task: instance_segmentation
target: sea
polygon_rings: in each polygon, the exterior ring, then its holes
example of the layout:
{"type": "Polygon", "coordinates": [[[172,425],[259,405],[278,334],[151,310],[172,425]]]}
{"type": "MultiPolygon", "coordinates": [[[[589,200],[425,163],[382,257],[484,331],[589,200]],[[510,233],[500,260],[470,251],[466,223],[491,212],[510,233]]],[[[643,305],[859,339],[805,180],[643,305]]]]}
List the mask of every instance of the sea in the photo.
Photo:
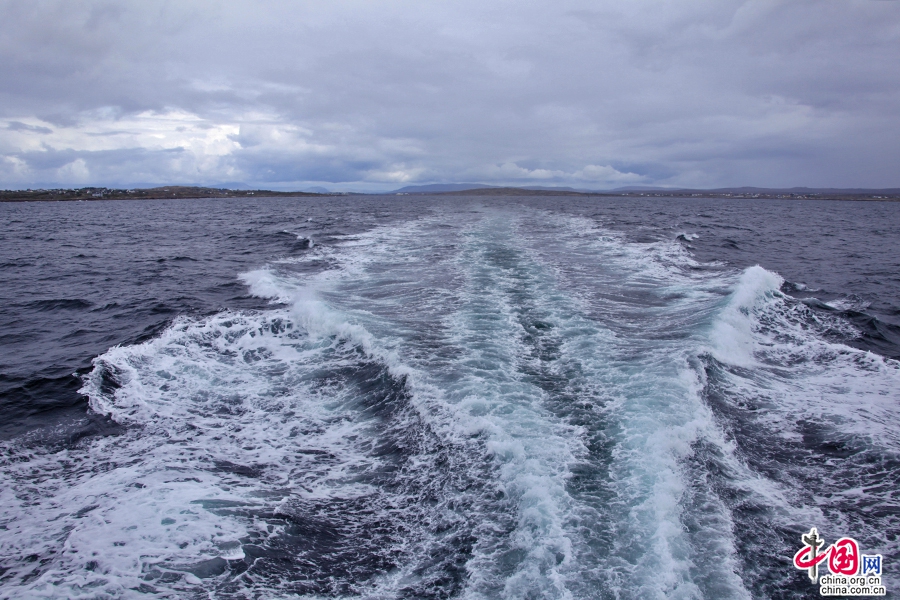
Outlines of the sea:
{"type": "Polygon", "coordinates": [[[881,580],[891,598],[900,586],[900,203],[708,198],[407,196],[0,203],[0,598],[737,599],[819,597],[819,588],[792,561],[813,526],[827,546],[849,536],[863,555],[881,555],[881,580]]]}

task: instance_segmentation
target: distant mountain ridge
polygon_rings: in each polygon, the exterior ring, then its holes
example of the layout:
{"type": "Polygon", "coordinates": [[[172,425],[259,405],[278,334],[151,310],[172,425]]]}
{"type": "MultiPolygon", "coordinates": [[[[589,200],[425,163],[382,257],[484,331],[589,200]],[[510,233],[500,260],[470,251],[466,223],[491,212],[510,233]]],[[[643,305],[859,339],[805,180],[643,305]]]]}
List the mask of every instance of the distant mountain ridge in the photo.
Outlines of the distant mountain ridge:
{"type": "Polygon", "coordinates": [[[536,192],[614,195],[630,195],[641,194],[682,196],[689,195],[732,195],[737,194],[771,196],[808,196],[812,195],[835,196],[883,195],[891,197],[900,196],[900,188],[815,188],[803,187],[781,188],[764,188],[748,186],[709,189],[695,188],[675,188],[652,186],[628,186],[611,189],[590,189],[559,186],[499,186],[483,184],[459,183],[461,184],[434,184],[404,187],[387,193],[392,194],[401,193],[418,194],[449,193],[484,194],[495,195],[501,190],[505,193],[517,193],[536,192]]]}
{"type": "Polygon", "coordinates": [[[88,187],[77,189],[56,188],[52,189],[0,190],[0,202],[63,201],[131,200],[170,199],[196,199],[209,198],[213,199],[259,197],[311,197],[333,195],[307,192],[282,192],[267,190],[238,190],[189,186],[167,186],[152,188],[132,188],[126,189],[98,187],[88,187]]]}
{"type": "Polygon", "coordinates": [[[807,199],[900,201],[900,188],[875,189],[855,188],[848,189],[796,187],[780,189],[748,187],[709,189],[673,189],[633,186],[611,190],[580,190],[569,187],[530,186],[526,187],[504,187],[465,183],[461,184],[433,184],[418,186],[407,186],[398,190],[373,194],[363,194],[348,192],[329,192],[324,188],[315,187],[302,191],[242,190],[189,186],[169,186],[146,189],[137,188],[121,189],[100,187],[14,190],[0,190],[0,202],[146,199],[203,198],[282,197],[353,195],[405,195],[409,194],[432,195],[493,196],[593,196],[635,198],[688,198],[692,197],[750,199],[807,199]]]}
{"type": "Polygon", "coordinates": [[[522,186],[516,187],[466,183],[460,183],[458,184],[431,184],[425,185],[407,186],[387,193],[393,194],[400,193],[440,193],[468,191],[482,189],[515,189],[545,191],[562,191],[567,192],[590,193],[596,192],[602,190],[580,189],[571,187],[557,186],[522,186]]]}
{"type": "Polygon", "coordinates": [[[455,184],[433,184],[408,186],[386,193],[438,193],[464,191],[475,189],[479,189],[497,187],[483,184],[459,183],[455,184]]]}

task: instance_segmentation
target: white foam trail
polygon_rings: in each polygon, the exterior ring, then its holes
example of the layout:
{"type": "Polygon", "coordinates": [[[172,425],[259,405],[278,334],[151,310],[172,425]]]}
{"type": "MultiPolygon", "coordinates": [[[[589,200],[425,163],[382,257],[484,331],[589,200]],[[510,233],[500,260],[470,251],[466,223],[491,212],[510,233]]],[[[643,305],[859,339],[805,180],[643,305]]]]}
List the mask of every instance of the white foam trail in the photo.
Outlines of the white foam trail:
{"type": "MultiPolygon", "coordinates": [[[[751,437],[742,441],[743,460],[728,456],[735,483],[748,498],[747,502],[759,507],[755,535],[763,528],[798,531],[816,525],[829,539],[852,534],[872,553],[897,556],[899,546],[884,533],[897,527],[869,506],[890,506],[897,501],[880,483],[891,470],[890,464],[900,453],[900,438],[895,425],[900,416],[897,391],[900,387],[900,363],[828,340],[828,332],[848,330],[848,325],[828,314],[814,313],[808,306],[778,291],[782,278],[757,266],[745,270],[722,309],[710,325],[709,354],[724,367],[716,370],[717,400],[751,437]],[[829,455],[836,451],[841,459],[829,455]]],[[[894,576],[887,572],[885,580],[895,585],[894,576]]],[[[778,579],[779,574],[765,573],[768,578],[778,579]]]]}
{"type": "MultiPolygon", "coordinates": [[[[558,315],[566,339],[564,356],[577,363],[586,380],[596,386],[596,417],[607,423],[602,432],[612,453],[602,502],[583,498],[578,510],[582,522],[608,522],[609,534],[594,536],[593,544],[607,544],[596,559],[594,583],[606,587],[612,595],[631,598],[701,597],[714,586],[720,597],[745,598],[749,596],[737,574],[736,553],[728,509],[713,496],[706,500],[704,521],[692,538],[685,533],[685,503],[691,491],[682,464],[694,454],[694,443],[710,439],[726,448],[713,417],[699,396],[703,385],[691,363],[694,347],[690,342],[642,342],[642,335],[681,323],[688,333],[720,302],[722,282],[705,280],[692,269],[697,265],[676,243],[633,244],[598,227],[593,221],[558,218],[563,251],[557,257],[540,245],[532,253],[543,263],[555,264],[555,277],[564,281],[571,301],[568,316],[558,315]],[[594,299],[601,281],[621,293],[647,293],[665,302],[657,308],[643,308],[638,323],[645,331],[630,331],[633,322],[626,302],[594,299]],[[607,323],[622,335],[598,329],[598,321],[607,323]],[[595,316],[590,322],[579,316],[575,306],[595,316]],[[602,255],[602,269],[594,266],[602,255]],[[715,560],[708,559],[714,547],[715,560]]],[[[574,563],[584,567],[588,557],[574,563]]]]}
{"type": "MultiPolygon", "coordinates": [[[[353,398],[344,397],[340,388],[310,387],[311,372],[357,362],[356,347],[371,357],[380,351],[363,327],[343,321],[312,297],[302,297],[292,307],[258,315],[223,313],[198,322],[182,318],[157,338],[140,345],[113,348],[95,361],[97,366],[83,388],[93,409],[131,427],[122,436],[91,440],[74,456],[35,452],[4,463],[2,492],[10,515],[0,538],[5,554],[54,556],[62,531],[64,547],[38,577],[19,590],[19,595],[78,597],[158,585],[153,570],[170,574],[164,589],[185,593],[209,581],[197,563],[219,557],[229,561],[239,559],[241,540],[253,534],[267,538],[280,533],[265,524],[231,516],[209,506],[237,506],[242,511],[262,510],[273,501],[293,497],[350,499],[381,492],[356,481],[359,473],[378,468],[378,461],[363,450],[372,438],[369,421],[354,417],[353,398]],[[334,458],[323,468],[313,455],[301,453],[309,446],[334,458]],[[111,394],[104,387],[111,372],[120,386],[111,394]],[[97,565],[86,572],[82,564],[91,560],[97,565]]],[[[256,285],[273,292],[276,282],[260,277],[256,285]]],[[[285,298],[291,290],[279,289],[276,297],[285,298]]],[[[402,364],[390,367],[400,374],[402,364]]],[[[379,355],[392,361],[389,351],[379,355]]]]}
{"type": "Polygon", "coordinates": [[[463,305],[450,324],[452,343],[463,350],[457,369],[459,374],[454,383],[446,383],[450,402],[459,402],[460,418],[479,424],[487,438],[487,449],[500,466],[501,485],[517,508],[516,527],[509,540],[485,540],[476,547],[475,555],[468,565],[471,574],[467,596],[472,597],[491,597],[491,590],[501,589],[503,598],[518,598],[537,593],[544,597],[571,598],[559,569],[572,559],[571,540],[564,528],[571,502],[565,488],[568,471],[567,467],[582,450],[577,429],[558,421],[542,406],[545,393],[518,373],[520,357],[528,353],[520,341],[521,327],[516,321],[516,308],[504,301],[503,294],[492,288],[507,285],[502,272],[484,264],[479,241],[475,239],[472,253],[464,251],[459,260],[479,265],[469,276],[469,283],[463,293],[463,305]],[[502,557],[512,553],[520,558],[513,564],[502,570],[502,557]]]}
{"type": "MultiPolygon", "coordinates": [[[[450,211],[348,237],[335,247],[318,246],[301,259],[325,264],[316,274],[296,274],[286,260],[240,275],[253,294],[280,304],[262,313],[223,313],[200,321],[180,319],[153,341],[105,352],[85,386],[92,407],[131,427],[121,436],[87,440],[79,452],[45,453],[16,447],[2,459],[0,498],[15,516],[0,533],[4,554],[49,556],[63,538],[65,548],[38,577],[18,589],[34,596],[120,595],[143,584],[184,596],[226,582],[229,574],[210,574],[196,564],[205,559],[239,560],[251,536],[278,537],[263,520],[241,516],[239,511],[291,514],[317,501],[360,502],[407,527],[378,552],[404,557],[396,569],[355,584],[354,593],[391,598],[426,581],[430,557],[447,553],[448,537],[473,539],[459,555],[465,575],[454,594],[466,598],[749,598],[734,530],[740,524],[702,463],[708,447],[732,489],[771,510],[764,523],[782,526],[823,518],[823,511],[797,503],[794,491],[756,471],[706,397],[710,384],[703,360],[721,364],[727,402],[764,404],[757,422],[788,445],[802,442],[798,414],[896,451],[898,364],[824,340],[809,309],[780,292],[782,278],[757,266],[736,274],[699,264],[674,240],[637,244],[589,219],[523,208],[515,211],[478,208],[466,214],[450,211]],[[403,385],[403,414],[374,418],[348,375],[368,368],[403,385]],[[373,449],[390,431],[415,431],[401,468],[373,449]],[[375,475],[396,468],[399,478],[380,488],[375,475]],[[403,489],[425,488],[447,477],[422,497],[403,489]],[[168,583],[147,576],[155,570],[172,575],[168,583]],[[438,452],[449,453],[449,467],[435,464],[438,452]],[[82,568],[86,556],[97,562],[93,571],[82,568]]],[[[281,591],[238,579],[243,594],[277,596],[281,591]]]]}
{"type": "Polygon", "coordinates": [[[748,316],[757,305],[780,294],[779,290],[784,281],[781,277],[758,266],[754,266],[744,271],[728,301],[716,320],[710,334],[714,355],[724,362],[752,368],[757,365],[754,355],[753,321],[748,316]]]}
{"type": "Polygon", "coordinates": [[[728,302],[712,325],[710,336],[711,352],[716,359],[726,364],[755,369],[756,379],[733,377],[737,389],[758,389],[761,379],[765,380],[766,392],[770,399],[769,408],[784,417],[782,424],[786,433],[795,429],[793,425],[801,415],[809,418],[830,420],[845,432],[870,437],[879,444],[900,450],[900,438],[892,424],[900,417],[895,391],[900,388],[900,365],[895,361],[823,339],[822,334],[834,325],[824,322],[802,303],[790,300],[778,290],[784,281],[777,275],[757,266],[744,270],[728,302]],[[785,373],[783,365],[791,365],[790,371],[785,373]]]}
{"type": "MultiPolygon", "coordinates": [[[[495,540],[486,540],[470,563],[470,597],[487,597],[499,584],[505,597],[522,597],[535,588],[547,597],[568,597],[583,593],[584,570],[604,571],[594,583],[607,584],[620,577],[619,595],[697,594],[697,586],[689,582],[693,551],[680,526],[680,503],[683,492],[679,462],[689,455],[691,445],[713,422],[697,397],[698,384],[687,363],[660,352],[646,365],[647,380],[643,382],[618,361],[615,335],[578,315],[580,301],[563,302],[554,282],[537,273],[546,261],[510,265],[508,269],[490,266],[490,241],[528,258],[535,242],[512,243],[513,236],[502,237],[511,222],[506,214],[479,230],[477,225],[466,234],[469,246],[452,265],[464,284],[453,302],[461,308],[451,316],[439,317],[450,335],[443,342],[461,349],[460,358],[444,366],[453,378],[435,383],[462,412],[457,418],[461,430],[487,435],[487,447],[501,467],[501,481],[520,511],[512,547],[495,540]],[[623,507],[636,503],[631,520],[617,527],[622,540],[654,539],[654,543],[630,559],[612,556],[604,566],[591,563],[586,541],[579,539],[579,526],[594,509],[578,505],[566,488],[571,474],[566,466],[583,460],[585,452],[580,430],[551,414],[544,405],[548,396],[519,371],[530,350],[521,344],[521,298],[506,299],[506,289],[516,288],[518,278],[522,287],[536,286],[537,302],[560,330],[567,363],[581,364],[587,384],[605,388],[610,395],[607,412],[625,432],[617,457],[618,483],[613,486],[623,507]],[[501,569],[511,552],[520,558],[501,569]],[[664,436],[671,444],[655,443],[664,436]]],[[[672,275],[671,264],[691,264],[676,246],[648,245],[636,249],[606,231],[598,241],[596,226],[580,240],[595,261],[599,245],[604,257],[628,268],[610,275],[610,281],[627,280],[645,289],[672,275]]],[[[742,597],[742,588],[726,553],[721,573],[734,597],[742,597]]],[[[695,279],[681,275],[677,285],[688,287],[695,279]]],[[[554,235],[579,228],[566,222],[554,235]]],[[[621,513],[604,512],[604,517],[621,519],[621,513]]],[[[571,258],[571,239],[562,246],[571,258]]],[[[724,539],[728,539],[727,518],[723,517],[724,539]]],[[[413,251],[397,261],[408,263],[413,251]]],[[[733,555],[733,545],[720,547],[733,555]]]]}

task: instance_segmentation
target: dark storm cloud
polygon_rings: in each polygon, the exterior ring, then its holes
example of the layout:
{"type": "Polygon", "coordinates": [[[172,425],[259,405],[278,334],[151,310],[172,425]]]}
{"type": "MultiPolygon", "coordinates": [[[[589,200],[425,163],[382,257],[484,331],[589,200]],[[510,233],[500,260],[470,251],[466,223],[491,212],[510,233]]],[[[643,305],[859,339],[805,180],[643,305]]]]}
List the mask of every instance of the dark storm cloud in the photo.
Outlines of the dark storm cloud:
{"type": "Polygon", "coordinates": [[[8,187],[45,182],[193,182],[242,181],[283,188],[314,182],[359,189],[383,189],[405,183],[454,180],[612,187],[623,184],[897,186],[900,118],[900,3],[871,0],[532,2],[206,2],[202,1],[133,3],[70,1],[0,1],[0,184],[8,187]],[[67,151],[74,159],[55,166],[67,151]]]}

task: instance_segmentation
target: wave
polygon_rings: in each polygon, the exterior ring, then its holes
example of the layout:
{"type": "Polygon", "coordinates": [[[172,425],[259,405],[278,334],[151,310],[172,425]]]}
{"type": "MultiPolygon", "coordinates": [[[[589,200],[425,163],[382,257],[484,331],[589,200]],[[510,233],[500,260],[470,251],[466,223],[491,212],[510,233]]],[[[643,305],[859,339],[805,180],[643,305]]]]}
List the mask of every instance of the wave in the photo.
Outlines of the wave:
{"type": "Polygon", "coordinates": [[[114,348],[99,358],[83,389],[94,410],[128,427],[123,435],[84,445],[82,458],[67,470],[54,454],[27,454],[27,466],[12,460],[5,465],[4,503],[16,520],[6,523],[6,550],[49,557],[38,570],[26,560],[9,568],[32,594],[67,596],[139,588],[151,594],[165,590],[187,593],[196,586],[215,586],[223,596],[253,594],[259,583],[269,593],[348,594],[401,567],[416,571],[418,589],[452,590],[460,581],[445,541],[458,537],[458,554],[472,546],[465,518],[455,513],[467,504],[498,502],[481,491],[469,472],[487,466],[472,464],[449,440],[437,438],[416,405],[403,366],[384,362],[364,330],[306,312],[305,321],[319,325],[314,334],[294,321],[289,310],[262,314],[223,313],[201,321],[181,319],[154,340],[135,346],[114,348]],[[56,539],[46,537],[49,522],[64,532],[68,553],[55,554],[56,539]],[[444,537],[440,553],[430,546],[425,531],[438,528],[444,537]],[[34,492],[22,495],[22,484],[31,476],[34,492]],[[83,569],[84,556],[94,556],[92,569],[83,569]]]}
{"type": "Polygon", "coordinates": [[[310,236],[285,230],[278,232],[281,235],[286,235],[294,238],[294,242],[292,245],[292,250],[307,250],[311,249],[316,245],[310,236]]]}
{"type": "Polygon", "coordinates": [[[733,452],[729,455],[718,448],[700,453],[716,486],[722,489],[735,520],[735,535],[743,541],[742,570],[751,575],[753,596],[767,597],[806,593],[809,586],[778,566],[797,544],[797,532],[814,525],[830,539],[852,534],[870,552],[893,556],[900,554],[891,533],[900,523],[883,509],[898,504],[894,493],[881,483],[897,471],[900,439],[893,424],[900,415],[895,391],[900,383],[900,363],[832,340],[835,328],[843,328],[844,338],[852,336],[852,326],[837,315],[811,310],[806,304],[781,292],[783,279],[757,266],[743,272],[734,290],[712,325],[709,351],[700,355],[704,383],[703,398],[713,411],[733,452]]]}
{"type": "Polygon", "coordinates": [[[93,303],[83,299],[72,299],[65,298],[61,299],[51,299],[36,301],[26,304],[27,308],[39,311],[72,310],[75,311],[92,308],[93,303]]]}
{"type": "Polygon", "coordinates": [[[144,343],[112,348],[96,359],[82,389],[94,411],[121,425],[115,435],[82,440],[62,453],[8,442],[0,456],[0,499],[9,509],[0,534],[4,555],[26,557],[4,563],[7,589],[36,596],[118,595],[131,588],[158,597],[206,592],[226,597],[285,595],[444,598],[730,598],[775,597],[809,592],[785,564],[802,532],[815,525],[827,536],[853,535],[870,551],[897,558],[894,490],[883,483],[897,474],[897,362],[840,343],[856,330],[839,311],[817,311],[788,293],[782,277],[757,266],[741,271],[697,262],[680,240],[632,241],[596,220],[537,210],[477,207],[464,215],[452,211],[373,228],[239,276],[252,294],[273,303],[264,311],[226,311],[201,319],[180,318],[144,343]]]}

